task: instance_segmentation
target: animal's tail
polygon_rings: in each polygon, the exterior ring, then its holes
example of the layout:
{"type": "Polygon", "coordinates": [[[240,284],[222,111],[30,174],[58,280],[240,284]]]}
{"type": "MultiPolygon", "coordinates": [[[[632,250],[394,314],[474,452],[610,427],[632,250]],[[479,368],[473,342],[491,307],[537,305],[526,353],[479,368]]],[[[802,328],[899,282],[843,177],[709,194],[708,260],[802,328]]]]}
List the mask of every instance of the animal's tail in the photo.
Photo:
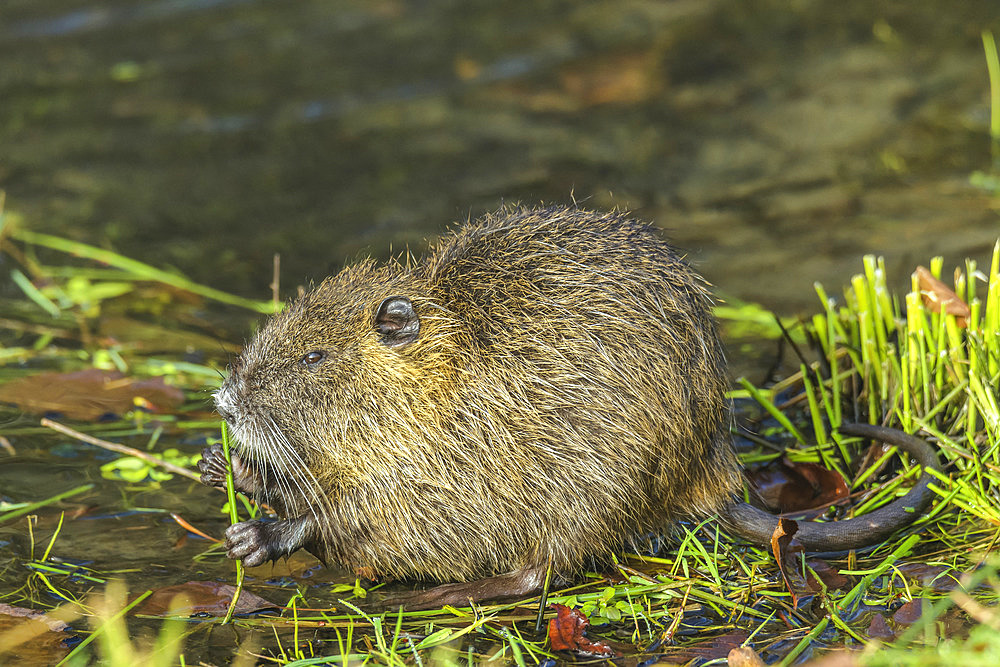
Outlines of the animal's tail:
{"type": "MultiPolygon", "coordinates": [[[[799,521],[796,539],[807,552],[832,552],[856,549],[883,541],[895,531],[914,521],[930,503],[933,493],[928,487],[932,478],[927,469],[942,470],[935,451],[926,441],[896,429],[865,424],[842,424],[838,430],[847,435],[865,437],[896,446],[913,457],[922,466],[923,472],[917,484],[905,495],[874,511],[844,521],[826,522],[799,521]]],[[[755,544],[767,545],[778,523],[778,517],[746,503],[733,503],[720,513],[720,521],[730,532],[755,544]]]]}

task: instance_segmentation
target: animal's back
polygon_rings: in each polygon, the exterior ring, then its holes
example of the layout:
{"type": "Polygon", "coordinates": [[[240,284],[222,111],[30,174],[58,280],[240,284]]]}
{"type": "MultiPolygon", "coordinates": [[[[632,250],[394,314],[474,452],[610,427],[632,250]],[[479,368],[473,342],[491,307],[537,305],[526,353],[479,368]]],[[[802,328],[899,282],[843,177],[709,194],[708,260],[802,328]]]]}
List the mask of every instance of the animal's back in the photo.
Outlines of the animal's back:
{"type": "Polygon", "coordinates": [[[427,284],[433,305],[448,315],[452,349],[462,350],[462,376],[451,399],[458,408],[443,423],[450,444],[443,447],[464,463],[459,480],[464,506],[453,519],[475,524],[490,552],[491,567],[502,571],[518,553],[543,563],[551,551],[557,566],[568,571],[592,556],[604,556],[632,537],[683,517],[708,515],[730,500],[738,482],[737,467],[726,432],[724,363],[706,287],[652,227],[618,213],[600,214],[573,209],[503,211],[465,226],[441,240],[416,276],[427,284]]]}

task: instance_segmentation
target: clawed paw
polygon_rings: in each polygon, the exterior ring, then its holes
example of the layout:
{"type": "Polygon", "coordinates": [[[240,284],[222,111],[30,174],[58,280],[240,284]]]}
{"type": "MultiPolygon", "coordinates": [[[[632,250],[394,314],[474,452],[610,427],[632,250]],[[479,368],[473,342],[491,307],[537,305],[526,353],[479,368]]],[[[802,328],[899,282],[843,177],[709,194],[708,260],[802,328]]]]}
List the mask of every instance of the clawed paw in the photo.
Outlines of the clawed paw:
{"type": "MultiPolygon", "coordinates": [[[[215,444],[203,449],[202,458],[196,466],[201,474],[200,481],[207,486],[224,489],[226,485],[226,473],[227,469],[225,453],[221,444],[215,444]]],[[[241,457],[235,452],[231,450],[230,455],[233,470],[235,490],[244,492],[252,493],[254,489],[254,478],[252,472],[244,463],[241,457]]]]}
{"type": "Polygon", "coordinates": [[[200,479],[202,483],[208,486],[220,488],[225,488],[227,467],[225,455],[221,444],[215,444],[204,449],[202,453],[202,459],[197,463],[197,467],[201,475],[200,479]]]}
{"type": "Polygon", "coordinates": [[[258,566],[269,560],[276,560],[281,554],[273,554],[273,543],[272,528],[274,524],[257,521],[248,521],[232,525],[226,531],[225,547],[229,558],[242,560],[244,565],[248,567],[258,566]]]}

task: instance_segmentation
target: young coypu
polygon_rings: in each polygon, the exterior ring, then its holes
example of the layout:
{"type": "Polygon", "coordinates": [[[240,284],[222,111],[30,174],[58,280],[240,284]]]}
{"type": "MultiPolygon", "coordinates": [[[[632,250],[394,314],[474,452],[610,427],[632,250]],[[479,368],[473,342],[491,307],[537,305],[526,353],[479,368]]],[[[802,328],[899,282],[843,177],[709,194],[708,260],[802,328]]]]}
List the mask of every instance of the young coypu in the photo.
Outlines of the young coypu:
{"type": "MultiPolygon", "coordinates": [[[[596,213],[573,208],[504,209],[443,237],[424,260],[411,264],[361,262],[328,279],[268,321],[238,359],[215,399],[237,442],[233,459],[237,488],[273,506],[285,519],[239,523],[227,530],[227,554],[254,566],[304,547],[325,561],[381,576],[463,583],[433,589],[415,602],[424,606],[532,592],[539,587],[550,559],[556,573],[571,575],[591,559],[607,558],[636,536],[664,530],[672,522],[717,514],[728,529],[759,544],[768,542],[778,519],[741,502],[741,471],[729,438],[725,364],[707,286],[651,227],[619,213],[596,213]]],[[[836,523],[800,523],[798,538],[809,551],[845,550],[877,542],[918,516],[929,500],[927,473],[907,495],[865,516],[836,523]]],[[[926,467],[938,467],[934,452],[923,440],[886,428],[851,424],[841,431],[897,444],[926,467]]],[[[223,487],[225,464],[219,446],[208,448],[199,466],[206,484],[223,487]]]]}

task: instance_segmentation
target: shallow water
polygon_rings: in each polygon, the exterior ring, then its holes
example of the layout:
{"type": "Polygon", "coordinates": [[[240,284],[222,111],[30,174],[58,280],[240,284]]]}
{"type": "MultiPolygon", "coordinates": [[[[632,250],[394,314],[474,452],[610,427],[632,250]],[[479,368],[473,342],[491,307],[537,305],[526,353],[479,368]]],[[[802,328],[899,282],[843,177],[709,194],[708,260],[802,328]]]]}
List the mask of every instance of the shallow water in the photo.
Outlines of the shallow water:
{"type": "Polygon", "coordinates": [[[697,0],[565,3],[368,2],[208,0],[65,2],[10,1],[0,11],[0,181],[9,209],[25,212],[32,227],[111,247],[160,266],[176,266],[198,280],[247,295],[269,295],[272,253],[282,253],[285,294],[360,255],[419,248],[448,224],[510,202],[581,202],[592,207],[626,207],[664,227],[722,292],[790,313],[815,309],[812,281],[820,280],[834,293],[859,269],[863,252],[885,254],[901,287],[914,267],[936,254],[985,258],[999,231],[993,200],[967,183],[972,170],[989,168],[988,85],[979,32],[1000,25],[1000,9],[987,0],[898,4],[697,0]]]}
{"type": "MultiPolygon", "coordinates": [[[[6,0],[0,8],[0,189],[31,228],[111,248],[154,265],[177,268],[198,281],[248,296],[269,297],[273,252],[281,253],[284,295],[358,257],[419,248],[449,224],[514,201],[626,207],[662,226],[723,295],[756,301],[785,314],[815,311],[814,280],[836,295],[869,252],[887,256],[894,283],[903,290],[915,265],[944,253],[947,272],[967,255],[984,262],[999,233],[996,198],[969,184],[969,175],[990,168],[988,85],[979,31],[1000,31],[1000,10],[991,0],[909,3],[708,0],[498,3],[304,0],[293,3],[239,0],[66,1],[6,0]]],[[[123,569],[135,589],[232,575],[222,560],[192,561],[206,546],[156,509],[168,507],[217,535],[226,524],[213,491],[175,479],[153,490],[100,478],[106,453],[25,428],[33,420],[7,412],[0,427],[17,454],[0,453],[0,498],[33,501],[91,481],[96,489],[65,505],[80,516],[63,527],[54,553],[105,572],[123,569]]],[[[32,548],[22,520],[0,527],[1,594],[23,584],[32,548]]],[[[264,573],[253,590],[281,604],[292,594],[286,585],[346,581],[343,573],[317,573],[301,562],[297,580],[264,573]]],[[[223,663],[237,640],[220,634],[192,641],[223,663]]],[[[192,454],[202,446],[190,433],[164,440],[192,454]]],[[[41,512],[39,538],[51,536],[58,514],[41,512]]],[[[0,295],[18,294],[9,281],[0,280],[0,295]]],[[[321,586],[315,601],[332,599],[321,586]]]]}

